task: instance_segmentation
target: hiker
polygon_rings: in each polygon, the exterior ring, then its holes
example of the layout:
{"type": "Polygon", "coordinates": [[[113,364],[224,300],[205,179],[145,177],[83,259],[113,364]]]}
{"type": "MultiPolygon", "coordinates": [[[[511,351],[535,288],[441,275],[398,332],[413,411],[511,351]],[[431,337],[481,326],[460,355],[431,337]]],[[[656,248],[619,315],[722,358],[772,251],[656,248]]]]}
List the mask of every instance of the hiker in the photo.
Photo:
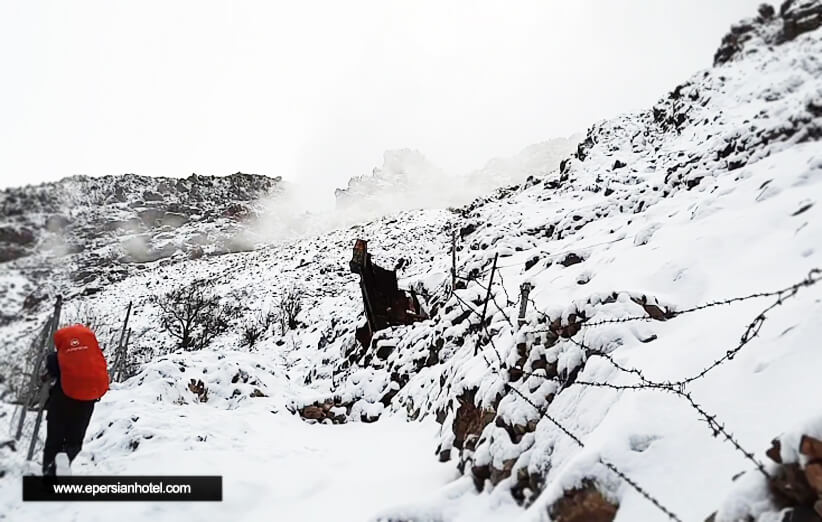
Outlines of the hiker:
{"type": "Polygon", "coordinates": [[[94,409],[94,405],[108,389],[109,381],[106,362],[94,333],[87,327],[78,324],[57,330],[54,336],[56,351],[48,354],[46,361],[46,374],[44,380],[50,378],[55,379],[49,391],[47,406],[47,435],[43,453],[43,475],[68,474],[70,464],[81,450],[84,437],[94,409]]]}

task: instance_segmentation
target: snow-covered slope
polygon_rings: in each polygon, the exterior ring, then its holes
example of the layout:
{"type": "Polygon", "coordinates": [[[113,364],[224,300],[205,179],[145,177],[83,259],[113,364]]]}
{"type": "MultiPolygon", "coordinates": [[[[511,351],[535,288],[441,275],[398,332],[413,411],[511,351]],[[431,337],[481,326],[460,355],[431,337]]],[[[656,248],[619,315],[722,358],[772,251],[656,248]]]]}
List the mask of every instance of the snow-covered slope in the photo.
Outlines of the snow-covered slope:
{"type": "MultiPolygon", "coordinates": [[[[756,463],[775,475],[763,452],[783,432],[785,460],[794,459],[798,433],[821,437],[816,391],[822,360],[818,340],[822,334],[822,283],[817,284],[822,257],[822,1],[787,2],[778,13],[765,10],[730,33],[758,36],[723,40],[734,49],[672,91],[649,110],[597,123],[557,173],[533,176],[453,210],[409,211],[330,233],[274,244],[258,250],[155,265],[81,300],[108,324],[117,324],[130,300],[135,302],[133,352],[143,369],[104,398],[89,430],[87,447],[74,466],[87,473],[225,473],[225,503],[212,512],[199,507],[60,506],[68,519],[205,517],[213,512],[251,521],[283,511],[289,519],[486,521],[497,520],[668,520],[702,520],[718,510],[715,520],[779,520],[782,506],[757,474],[756,463]],[[354,238],[365,237],[378,265],[400,268],[401,286],[418,288],[432,319],[380,332],[368,350],[357,345],[352,335],[363,314],[357,281],[346,269],[354,238]],[[160,312],[150,298],[200,278],[211,280],[224,300],[238,306],[229,328],[201,352],[176,352],[174,339],[157,327],[160,312]],[[242,348],[242,330],[295,284],[304,298],[298,328],[284,333],[268,330],[252,348],[242,348]],[[457,288],[450,289],[450,230],[459,230],[457,288]],[[520,284],[533,285],[524,324],[517,323],[520,284]],[[498,262],[484,324],[479,322],[495,255],[498,262]],[[746,295],[750,298],[699,308],[703,304],[746,295]],[[794,291],[760,295],[802,282],[794,291]]],[[[20,504],[18,475],[27,469],[19,452],[0,445],[0,501],[9,506],[8,520],[37,519],[55,514],[53,507],[20,504]]],[[[43,315],[9,323],[0,332],[7,339],[30,338],[43,315]]],[[[4,403],[0,418],[13,418],[13,406],[4,403]]],[[[2,347],[17,354],[21,343],[2,347]]]]}
{"type": "Polygon", "coordinates": [[[567,138],[557,138],[530,145],[513,156],[501,158],[495,158],[487,162],[483,168],[468,174],[465,183],[476,191],[476,195],[484,194],[501,187],[515,185],[521,183],[530,176],[543,176],[551,174],[559,165],[561,161],[571,155],[584,136],[575,134],[567,138]]]}

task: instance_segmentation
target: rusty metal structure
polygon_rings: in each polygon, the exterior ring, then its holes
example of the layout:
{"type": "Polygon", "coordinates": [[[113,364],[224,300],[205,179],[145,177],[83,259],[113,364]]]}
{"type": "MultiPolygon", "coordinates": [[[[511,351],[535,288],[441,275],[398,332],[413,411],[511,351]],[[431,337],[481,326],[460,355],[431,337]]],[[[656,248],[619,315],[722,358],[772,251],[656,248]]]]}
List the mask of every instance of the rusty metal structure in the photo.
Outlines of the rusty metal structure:
{"type": "Polygon", "coordinates": [[[373,263],[367,249],[367,240],[357,239],[354,246],[352,259],[349,264],[351,272],[359,275],[365,313],[367,321],[365,325],[357,329],[356,337],[362,346],[368,347],[375,332],[393,326],[411,324],[428,318],[422,308],[415,292],[400,289],[397,282],[396,271],[383,268],[373,263]]]}

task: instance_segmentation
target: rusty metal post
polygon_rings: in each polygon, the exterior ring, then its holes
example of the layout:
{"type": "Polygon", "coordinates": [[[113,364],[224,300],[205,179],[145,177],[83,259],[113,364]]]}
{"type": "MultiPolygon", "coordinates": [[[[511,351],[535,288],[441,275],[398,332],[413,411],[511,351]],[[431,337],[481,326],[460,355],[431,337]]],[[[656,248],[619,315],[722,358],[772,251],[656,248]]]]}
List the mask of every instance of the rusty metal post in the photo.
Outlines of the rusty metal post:
{"type": "Polygon", "coordinates": [[[525,281],[520,287],[520,293],[521,291],[520,300],[520,305],[518,319],[519,327],[526,323],[525,318],[527,310],[528,297],[532,287],[531,283],[525,281]]]}
{"type": "MultiPolygon", "coordinates": [[[[39,395],[39,402],[37,415],[27,455],[27,462],[32,459],[42,420],[43,412],[49,389],[48,383],[43,382],[40,386],[39,395]]],[[[49,335],[45,346],[53,348],[54,342],[54,335],[59,326],[62,304],[62,296],[58,295],[56,301],[49,331],[49,335]]],[[[46,353],[52,350],[44,350],[44,358],[46,353]]]]}

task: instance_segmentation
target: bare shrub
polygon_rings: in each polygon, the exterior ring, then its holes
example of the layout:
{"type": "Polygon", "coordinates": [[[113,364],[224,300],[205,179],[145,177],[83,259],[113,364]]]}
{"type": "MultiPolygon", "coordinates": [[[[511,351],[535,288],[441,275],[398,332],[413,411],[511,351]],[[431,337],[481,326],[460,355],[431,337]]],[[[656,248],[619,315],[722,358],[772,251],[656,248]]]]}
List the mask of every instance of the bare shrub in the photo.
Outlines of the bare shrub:
{"type": "Polygon", "coordinates": [[[120,324],[118,324],[121,319],[117,318],[106,320],[101,312],[86,301],[74,301],[63,304],[62,312],[60,322],[60,328],[77,324],[81,324],[87,327],[94,332],[104,353],[109,353],[110,349],[116,348],[120,324]]]}
{"type": "Polygon", "coordinates": [[[236,306],[221,302],[212,281],[201,279],[194,281],[188,285],[174,289],[162,296],[152,298],[152,302],[161,309],[160,326],[167,332],[178,340],[178,347],[189,351],[202,349],[210,343],[214,337],[228,330],[232,316],[236,313],[236,306]]]}
{"type": "Polygon", "coordinates": [[[283,294],[280,299],[278,307],[279,309],[279,319],[282,333],[295,329],[298,325],[297,317],[302,309],[302,291],[296,286],[290,286],[283,294]]]}
{"type": "Polygon", "coordinates": [[[263,336],[269,331],[271,327],[278,319],[277,313],[270,311],[260,311],[249,321],[245,323],[242,331],[241,346],[253,347],[259,340],[263,336]]]}
{"type": "Polygon", "coordinates": [[[97,331],[103,328],[109,328],[113,325],[102,320],[101,314],[86,301],[71,301],[63,304],[60,322],[60,327],[65,327],[80,323],[93,331],[97,331]]]}

